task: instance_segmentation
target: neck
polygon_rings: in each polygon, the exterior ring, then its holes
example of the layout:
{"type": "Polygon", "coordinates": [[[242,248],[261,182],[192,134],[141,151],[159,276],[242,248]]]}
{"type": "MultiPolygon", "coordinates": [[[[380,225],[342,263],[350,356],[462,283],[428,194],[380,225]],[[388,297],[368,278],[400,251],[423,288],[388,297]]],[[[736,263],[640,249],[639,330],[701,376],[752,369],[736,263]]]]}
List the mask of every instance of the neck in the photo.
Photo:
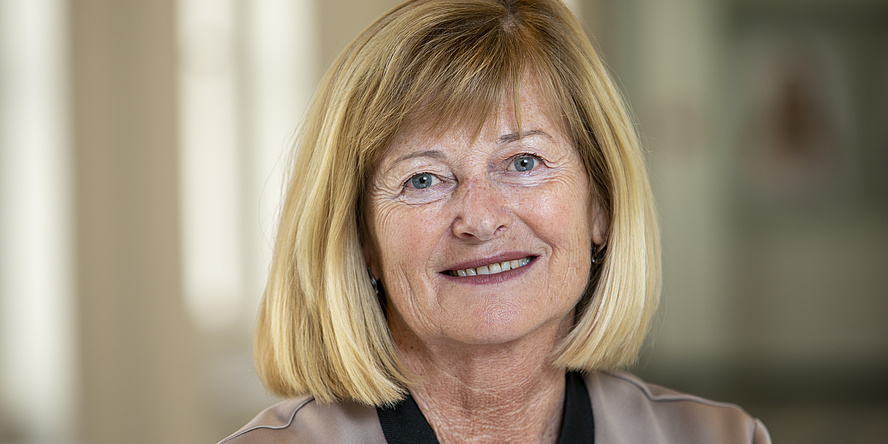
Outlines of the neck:
{"type": "Polygon", "coordinates": [[[561,335],[554,332],[542,343],[538,340],[491,345],[439,344],[434,346],[402,338],[398,342],[405,364],[420,377],[419,383],[411,388],[411,393],[442,444],[450,443],[521,442],[552,443],[557,442],[563,411],[565,384],[564,370],[551,365],[551,352],[561,335]]]}

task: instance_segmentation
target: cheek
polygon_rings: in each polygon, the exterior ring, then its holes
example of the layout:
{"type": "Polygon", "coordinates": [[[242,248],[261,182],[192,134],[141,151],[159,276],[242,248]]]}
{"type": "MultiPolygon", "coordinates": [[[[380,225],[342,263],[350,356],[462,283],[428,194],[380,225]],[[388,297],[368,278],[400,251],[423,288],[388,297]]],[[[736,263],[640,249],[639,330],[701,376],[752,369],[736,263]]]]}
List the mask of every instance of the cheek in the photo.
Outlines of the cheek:
{"type": "Polygon", "coordinates": [[[590,218],[591,208],[588,191],[580,188],[581,183],[577,186],[552,188],[531,198],[521,199],[521,215],[536,236],[549,246],[551,252],[548,271],[550,277],[547,281],[550,288],[549,294],[568,294],[577,295],[581,294],[586,285],[591,267],[592,225],[590,218]]]}
{"type": "Polygon", "coordinates": [[[405,207],[396,203],[386,203],[378,204],[371,215],[371,223],[375,240],[379,253],[377,257],[383,272],[387,271],[392,272],[391,268],[411,264],[414,268],[426,261],[438,238],[437,234],[438,228],[434,225],[442,220],[435,212],[428,208],[405,207]]]}
{"type": "MultiPolygon", "coordinates": [[[[544,190],[528,190],[515,198],[515,208],[522,217],[533,229],[538,236],[552,242],[553,246],[564,248],[570,246],[563,243],[576,244],[588,244],[591,249],[592,229],[591,217],[592,211],[588,191],[575,187],[562,187],[549,187],[544,190]]],[[[582,245],[569,245],[574,248],[582,245]]]]}

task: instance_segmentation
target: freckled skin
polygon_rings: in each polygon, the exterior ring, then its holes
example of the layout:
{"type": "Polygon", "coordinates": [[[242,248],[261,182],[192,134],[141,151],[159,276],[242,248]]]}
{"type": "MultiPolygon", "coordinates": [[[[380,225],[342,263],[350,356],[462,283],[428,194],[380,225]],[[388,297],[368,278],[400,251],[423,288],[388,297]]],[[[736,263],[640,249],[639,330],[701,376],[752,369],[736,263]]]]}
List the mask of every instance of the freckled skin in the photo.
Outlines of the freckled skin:
{"type": "Polygon", "coordinates": [[[574,308],[585,287],[591,265],[591,243],[602,244],[605,223],[591,195],[589,181],[578,153],[563,132],[560,122],[553,120],[535,82],[524,81],[521,93],[521,138],[507,96],[500,107],[506,112],[489,119],[476,139],[469,128],[455,128],[439,138],[419,125],[405,127],[396,137],[375,169],[368,195],[369,244],[363,250],[372,274],[381,278],[387,299],[389,329],[405,364],[424,379],[410,390],[441,442],[556,442],[561,419],[565,373],[550,364],[552,349],[569,330],[574,308]],[[533,257],[531,264],[499,281],[483,283],[446,275],[461,265],[504,256],[533,257]]]}
{"type": "Polygon", "coordinates": [[[589,181],[576,149],[564,134],[561,123],[553,120],[535,82],[524,82],[520,96],[523,138],[514,137],[518,129],[507,97],[501,108],[506,112],[489,119],[476,139],[469,128],[455,128],[439,138],[420,126],[407,126],[397,136],[375,169],[368,195],[369,242],[364,253],[373,274],[381,279],[387,298],[389,328],[406,365],[428,379],[411,390],[442,442],[487,437],[501,441],[507,432],[526,442],[526,437],[539,436],[542,443],[557,435],[563,392],[563,371],[552,368],[548,360],[554,347],[570,327],[574,307],[585,288],[591,264],[592,243],[603,243],[604,222],[591,195],[589,181]],[[462,264],[507,253],[534,256],[526,270],[500,282],[477,285],[444,274],[462,264]],[[520,172],[516,160],[532,158],[532,169],[520,172]],[[411,178],[428,172],[419,189],[411,178]]]}
{"type": "MultiPolygon", "coordinates": [[[[433,341],[452,340],[468,344],[486,344],[515,340],[547,326],[557,325],[569,314],[584,289],[588,274],[595,216],[588,181],[581,159],[570,141],[563,135],[560,124],[551,120],[537,90],[531,82],[522,93],[522,130],[542,132],[503,143],[501,136],[518,132],[509,112],[491,119],[474,141],[470,129],[456,129],[437,139],[422,128],[409,128],[399,133],[379,164],[371,183],[368,210],[373,245],[368,254],[372,273],[381,278],[392,309],[419,337],[433,341]],[[538,257],[522,276],[496,285],[458,285],[440,274],[458,263],[511,251],[526,252],[538,257]],[[515,155],[536,154],[535,166],[528,172],[513,171],[515,155]],[[419,173],[430,173],[436,177],[434,184],[422,190],[411,187],[410,178],[419,173]],[[433,151],[434,155],[415,155],[433,151]]],[[[600,231],[593,235],[601,243],[600,231]]]]}

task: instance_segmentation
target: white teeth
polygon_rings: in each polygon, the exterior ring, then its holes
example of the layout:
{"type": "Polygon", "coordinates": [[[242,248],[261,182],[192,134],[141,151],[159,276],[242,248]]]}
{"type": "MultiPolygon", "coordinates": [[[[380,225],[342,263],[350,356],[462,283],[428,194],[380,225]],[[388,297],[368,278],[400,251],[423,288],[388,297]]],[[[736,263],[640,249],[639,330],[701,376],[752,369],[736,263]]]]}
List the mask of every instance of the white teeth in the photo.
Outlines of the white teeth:
{"type": "Polygon", "coordinates": [[[506,261],[499,263],[495,263],[475,268],[457,270],[449,272],[451,275],[460,277],[497,274],[506,271],[519,268],[530,263],[530,257],[526,257],[516,260],[506,261]]]}

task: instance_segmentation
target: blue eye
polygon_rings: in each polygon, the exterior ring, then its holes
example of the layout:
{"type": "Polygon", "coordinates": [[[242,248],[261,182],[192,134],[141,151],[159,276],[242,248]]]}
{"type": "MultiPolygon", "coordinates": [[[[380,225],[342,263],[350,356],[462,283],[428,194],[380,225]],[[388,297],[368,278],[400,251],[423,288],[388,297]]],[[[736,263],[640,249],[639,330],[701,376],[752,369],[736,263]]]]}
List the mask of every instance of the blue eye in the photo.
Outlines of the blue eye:
{"type": "Polygon", "coordinates": [[[512,165],[516,171],[521,172],[526,172],[532,170],[536,166],[537,160],[534,156],[524,155],[518,157],[513,160],[512,165]]]}
{"type": "Polygon", "coordinates": [[[421,173],[413,176],[409,179],[409,183],[413,188],[418,189],[424,189],[429,187],[441,181],[435,175],[428,173],[421,173]]]}

